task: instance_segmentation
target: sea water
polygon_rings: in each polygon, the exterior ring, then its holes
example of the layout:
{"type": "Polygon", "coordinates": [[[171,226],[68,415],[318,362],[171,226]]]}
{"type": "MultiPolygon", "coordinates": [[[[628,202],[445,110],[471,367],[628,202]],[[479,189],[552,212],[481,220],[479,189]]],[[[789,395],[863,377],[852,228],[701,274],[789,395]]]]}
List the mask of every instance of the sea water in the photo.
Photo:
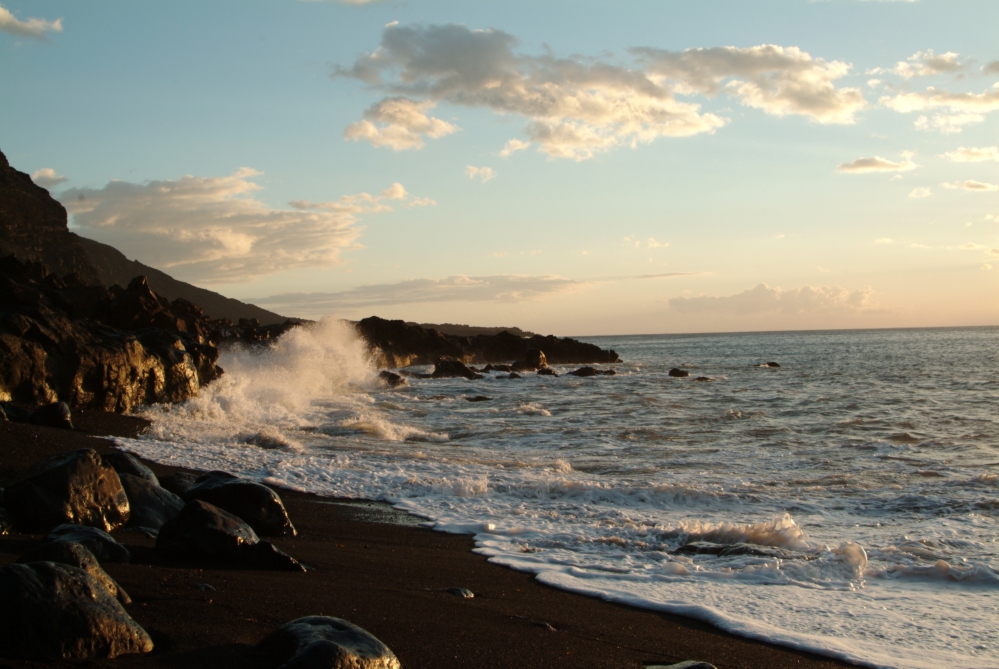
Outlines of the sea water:
{"type": "Polygon", "coordinates": [[[695,617],[734,633],[875,666],[993,668],[999,666],[999,328],[639,336],[583,338],[620,354],[615,376],[580,378],[565,374],[578,366],[554,366],[560,377],[415,380],[397,390],[382,388],[353,329],[333,319],[289,332],[268,349],[229,349],[220,357],[227,374],[184,405],[150,407],[143,414],[154,421],[147,435],[122,445],[153,460],[202,469],[222,469],[284,487],[330,495],[385,500],[424,519],[441,531],[474,533],[478,551],[502,565],[535,573],[545,584],[618,602],[695,617]],[[695,542],[710,542],[712,555],[676,550],[695,542]],[[672,366],[690,370],[687,379],[668,376],[672,366]]]}

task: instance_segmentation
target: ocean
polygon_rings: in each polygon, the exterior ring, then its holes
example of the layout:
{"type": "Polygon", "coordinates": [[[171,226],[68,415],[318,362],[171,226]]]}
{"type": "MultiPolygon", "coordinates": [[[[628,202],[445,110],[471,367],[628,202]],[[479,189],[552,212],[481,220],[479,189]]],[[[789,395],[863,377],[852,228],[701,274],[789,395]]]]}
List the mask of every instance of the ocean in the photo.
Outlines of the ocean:
{"type": "Polygon", "coordinates": [[[190,402],[142,410],[154,423],[144,438],[120,441],[125,448],[156,461],[202,469],[222,469],[295,490],[390,502],[442,531],[474,533],[478,552],[556,587],[617,602],[700,618],[730,632],[877,667],[995,669],[999,662],[999,328],[973,328],[599,337],[580,338],[620,353],[617,375],[580,378],[564,374],[579,366],[554,366],[560,377],[527,375],[519,380],[411,379],[408,386],[388,391],[380,386],[361,343],[348,326],[331,319],[287,333],[268,350],[229,349],[220,358],[226,374],[190,402]],[[672,366],[690,370],[687,379],[667,376],[672,366]]]}

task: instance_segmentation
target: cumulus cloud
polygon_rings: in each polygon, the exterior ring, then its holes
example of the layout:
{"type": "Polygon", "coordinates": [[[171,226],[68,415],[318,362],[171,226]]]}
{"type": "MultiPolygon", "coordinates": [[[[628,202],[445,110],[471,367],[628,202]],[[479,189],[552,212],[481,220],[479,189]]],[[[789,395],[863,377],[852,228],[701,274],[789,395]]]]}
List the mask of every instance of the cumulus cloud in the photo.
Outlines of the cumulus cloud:
{"type": "Polygon", "coordinates": [[[855,313],[870,309],[872,305],[873,290],[868,287],[853,291],[840,287],[806,287],[791,289],[771,288],[764,282],[753,288],[731,296],[676,297],[669,300],[670,309],[684,315],[715,312],[739,315],[752,315],[772,313],[789,314],[824,313],[855,313]]]}
{"type": "MultiPolygon", "coordinates": [[[[835,81],[850,72],[847,64],[816,59],[797,48],[768,45],[748,48],[691,49],[681,53],[649,48],[631,50],[638,63],[628,66],[585,57],[560,58],[550,53],[534,56],[515,53],[517,39],[501,30],[473,30],[461,25],[402,26],[389,24],[384,31],[380,47],[346,67],[337,67],[332,76],[355,78],[391,96],[368,110],[363,121],[347,129],[352,139],[382,140],[374,124],[375,110],[386,101],[405,99],[410,104],[425,104],[427,109],[440,102],[524,117],[526,139],[509,141],[500,154],[506,156],[533,143],[548,156],[584,160],[614,148],[650,142],[661,137],[682,137],[714,132],[727,121],[678,96],[726,94],[773,115],[799,114],[822,123],[853,123],[855,113],[866,105],[858,89],[835,87],[835,81]]],[[[416,142],[406,140],[404,148],[419,148],[416,142]]]]}
{"type": "Polygon", "coordinates": [[[848,173],[896,172],[910,171],[920,166],[913,162],[908,156],[904,155],[902,161],[892,161],[879,156],[864,158],[859,158],[848,163],[841,164],[835,169],[839,172],[848,173]]]}
{"type": "Polygon", "coordinates": [[[924,129],[937,128],[946,134],[960,132],[964,125],[982,122],[986,114],[999,110],[999,82],[991,88],[981,93],[953,92],[932,87],[920,92],[904,92],[891,96],[883,96],[878,103],[900,113],[927,112],[939,111],[931,119],[925,115],[918,118],[915,124],[917,128],[924,129]]]}
{"type": "Polygon", "coordinates": [[[18,36],[31,38],[43,41],[47,41],[46,32],[62,32],[62,18],[51,21],[39,18],[30,18],[24,21],[19,20],[8,10],[0,4],[0,31],[18,36]]]}
{"type": "Polygon", "coordinates": [[[53,168],[43,168],[36,171],[32,176],[32,180],[38,185],[46,189],[50,189],[64,182],[68,181],[67,177],[57,174],[53,168]]]}
{"type": "Polygon", "coordinates": [[[953,190],[964,190],[974,192],[994,192],[999,191],[999,185],[973,180],[966,180],[962,182],[953,182],[940,184],[945,188],[953,190]]]}
{"type": "Polygon", "coordinates": [[[940,74],[957,74],[968,70],[968,64],[961,61],[958,53],[948,52],[937,56],[931,48],[924,52],[918,52],[911,56],[905,61],[898,62],[892,71],[897,74],[907,79],[922,76],[932,76],[940,74]]]}
{"type": "Polygon", "coordinates": [[[929,197],[933,194],[931,189],[927,187],[918,187],[909,192],[909,197],[915,199],[919,199],[929,197]]]}
{"type": "Polygon", "coordinates": [[[364,119],[347,127],[344,133],[345,139],[353,141],[365,140],[377,147],[386,147],[399,151],[423,148],[425,136],[435,139],[457,132],[457,126],[426,114],[437,105],[432,101],[416,101],[402,97],[386,98],[375,104],[364,112],[364,119]]]}
{"type": "Polygon", "coordinates": [[[999,162],[999,147],[993,146],[991,147],[961,147],[956,150],[942,154],[940,157],[944,158],[953,162],[977,162],[994,161],[999,162]]]}
{"type": "Polygon", "coordinates": [[[982,66],[982,72],[986,74],[999,74],[999,59],[986,64],[982,66]]]}
{"type": "Polygon", "coordinates": [[[110,243],[130,257],[170,271],[179,278],[205,283],[238,282],[294,268],[329,266],[337,262],[342,250],[354,247],[359,234],[358,215],[392,210],[386,201],[403,201],[410,196],[396,183],[378,196],[362,193],[327,202],[294,201],[289,209],[273,208],[253,196],[261,187],[252,180],[262,174],[246,167],[228,176],[220,177],[185,176],[175,180],[152,181],[142,184],[113,181],[101,189],[79,188],[66,190],[59,197],[72,215],[73,228],[84,236],[110,243]]]}
{"type": "Polygon", "coordinates": [[[465,174],[472,180],[478,179],[481,183],[485,183],[495,178],[498,174],[491,167],[477,167],[469,165],[465,170],[465,174]]]}

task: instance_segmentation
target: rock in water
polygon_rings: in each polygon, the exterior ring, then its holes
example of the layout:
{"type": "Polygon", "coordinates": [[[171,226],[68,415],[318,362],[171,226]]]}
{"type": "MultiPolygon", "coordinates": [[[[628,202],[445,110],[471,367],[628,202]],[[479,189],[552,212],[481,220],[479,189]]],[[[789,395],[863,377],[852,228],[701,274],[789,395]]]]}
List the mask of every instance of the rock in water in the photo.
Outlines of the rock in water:
{"type": "Polygon", "coordinates": [[[776,362],[768,362],[763,365],[763,366],[771,368],[779,368],[782,366],[776,362]]]}
{"type": "Polygon", "coordinates": [[[128,527],[144,528],[157,531],[167,522],[178,515],[184,506],[184,501],[177,495],[145,479],[122,472],[119,477],[128,498],[131,512],[128,527]]]}
{"type": "Polygon", "coordinates": [[[466,401],[475,403],[480,402],[490,401],[491,398],[484,396],[479,395],[472,397],[465,397],[466,401]]]}
{"type": "Polygon", "coordinates": [[[177,472],[160,477],[160,485],[165,489],[179,496],[181,496],[191,488],[198,479],[197,475],[187,472],[177,472]]]}
{"type": "Polygon", "coordinates": [[[689,372],[678,368],[673,368],[669,370],[668,374],[670,377],[681,378],[689,377],[689,372]]]}
{"type": "Polygon", "coordinates": [[[261,642],[259,649],[287,669],[401,669],[401,664],[394,654],[385,644],[365,630],[344,620],[326,616],[311,616],[292,621],[279,628],[261,642]]]}
{"type": "Polygon", "coordinates": [[[156,485],[160,484],[158,479],[153,471],[134,456],[125,452],[117,452],[108,454],[102,456],[102,461],[111,465],[119,475],[124,474],[128,474],[142,478],[156,485]]]}
{"type": "Polygon", "coordinates": [[[268,487],[247,479],[238,478],[225,472],[215,471],[202,475],[181,497],[187,502],[197,499],[207,502],[237,516],[246,522],[261,536],[296,536],[296,532],[278,495],[268,487]]]}
{"type": "Polygon", "coordinates": [[[85,547],[102,563],[126,563],[130,561],[131,555],[127,548],[120,544],[104,531],[93,527],[65,524],[55,528],[44,537],[43,543],[62,541],[70,541],[80,544],[85,547]]]}
{"type": "Polygon", "coordinates": [[[544,367],[546,368],[539,369],[536,373],[537,375],[546,376],[552,376],[556,377],[560,376],[550,367],[544,367]]]}
{"type": "Polygon", "coordinates": [[[568,372],[568,374],[580,377],[590,377],[598,375],[616,375],[616,371],[612,369],[603,370],[599,370],[589,366],[586,366],[571,372],[568,372]]]}
{"type": "Polygon", "coordinates": [[[34,425],[73,430],[70,407],[64,402],[54,402],[42,406],[32,412],[28,418],[27,422],[34,425]]]}
{"type": "Polygon", "coordinates": [[[36,562],[29,564],[10,564],[0,570],[0,655],[10,658],[78,661],[115,657],[131,653],[147,653],[153,649],[153,643],[146,631],[134,621],[110,593],[105,585],[82,569],[52,562],[36,562]]]}
{"type": "Polygon", "coordinates": [[[525,352],[525,359],[514,363],[511,367],[512,371],[534,371],[548,368],[548,362],[545,353],[539,349],[531,349],[525,352]]]}
{"type": "Polygon", "coordinates": [[[407,380],[400,375],[384,370],[379,373],[378,377],[384,385],[390,388],[395,388],[400,386],[407,385],[407,380]]]}
{"type": "Polygon", "coordinates": [[[17,481],[6,488],[4,496],[5,504],[18,527],[25,531],[46,531],[65,522],[94,526],[109,532],[128,521],[130,511],[128,501],[117,474],[111,466],[103,464],[99,455],[93,449],[82,449],[61,454],[35,464],[17,481]]]}
{"type": "Polygon", "coordinates": [[[50,562],[55,562],[69,565],[84,570],[107,588],[110,594],[123,604],[131,604],[131,599],[127,594],[101,567],[96,557],[84,546],[76,542],[65,540],[58,540],[41,544],[19,558],[17,563],[50,562]]]}
{"type": "Polygon", "coordinates": [[[431,374],[432,378],[449,378],[462,377],[470,380],[483,379],[482,375],[472,371],[464,364],[456,360],[441,359],[436,362],[434,372],[431,374]]]}

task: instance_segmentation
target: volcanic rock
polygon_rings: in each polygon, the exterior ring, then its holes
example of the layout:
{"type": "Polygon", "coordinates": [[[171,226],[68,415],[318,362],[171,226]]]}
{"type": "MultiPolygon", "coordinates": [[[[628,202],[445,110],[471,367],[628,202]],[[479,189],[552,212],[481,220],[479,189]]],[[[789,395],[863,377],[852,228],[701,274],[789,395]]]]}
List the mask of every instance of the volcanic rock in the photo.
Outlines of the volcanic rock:
{"type": "Polygon", "coordinates": [[[483,376],[471,370],[464,364],[456,360],[445,359],[441,359],[435,362],[435,368],[432,374],[432,378],[451,378],[460,377],[472,380],[481,379],[483,376]]]}
{"type": "Polygon", "coordinates": [[[296,536],[296,531],[279,496],[271,489],[259,483],[246,479],[238,478],[225,472],[215,471],[204,474],[198,478],[194,485],[181,495],[185,502],[201,500],[236,515],[247,523],[259,534],[265,536],[296,536]]]}
{"type": "Polygon", "coordinates": [[[382,642],[365,630],[342,619],[325,616],[310,616],[289,622],[279,628],[261,642],[258,648],[276,664],[280,664],[287,669],[401,669],[401,664],[392,651],[382,642]]]}
{"type": "Polygon", "coordinates": [[[154,472],[137,458],[129,453],[123,452],[113,452],[102,456],[102,461],[110,465],[119,475],[128,474],[142,478],[156,485],[159,485],[159,481],[154,472]]]}
{"type": "Polygon", "coordinates": [[[102,569],[96,557],[82,544],[67,540],[57,540],[43,543],[23,555],[18,559],[18,563],[27,563],[47,561],[65,564],[82,569],[92,576],[106,587],[111,595],[123,604],[130,604],[131,600],[127,593],[102,569]]]}
{"type": "Polygon", "coordinates": [[[130,561],[131,555],[127,548],[120,544],[104,531],[94,527],[69,524],[64,524],[53,529],[43,539],[43,543],[66,541],[78,543],[86,548],[102,563],[126,563],[130,561]]]}
{"type": "Polygon", "coordinates": [[[673,368],[669,370],[668,374],[670,377],[681,378],[689,377],[689,373],[688,371],[676,368],[673,368]]]}
{"type": "Polygon", "coordinates": [[[122,473],[118,475],[129,501],[131,512],[127,527],[143,528],[157,531],[167,522],[178,515],[184,506],[184,501],[177,495],[143,478],[129,474],[122,473]]]}

